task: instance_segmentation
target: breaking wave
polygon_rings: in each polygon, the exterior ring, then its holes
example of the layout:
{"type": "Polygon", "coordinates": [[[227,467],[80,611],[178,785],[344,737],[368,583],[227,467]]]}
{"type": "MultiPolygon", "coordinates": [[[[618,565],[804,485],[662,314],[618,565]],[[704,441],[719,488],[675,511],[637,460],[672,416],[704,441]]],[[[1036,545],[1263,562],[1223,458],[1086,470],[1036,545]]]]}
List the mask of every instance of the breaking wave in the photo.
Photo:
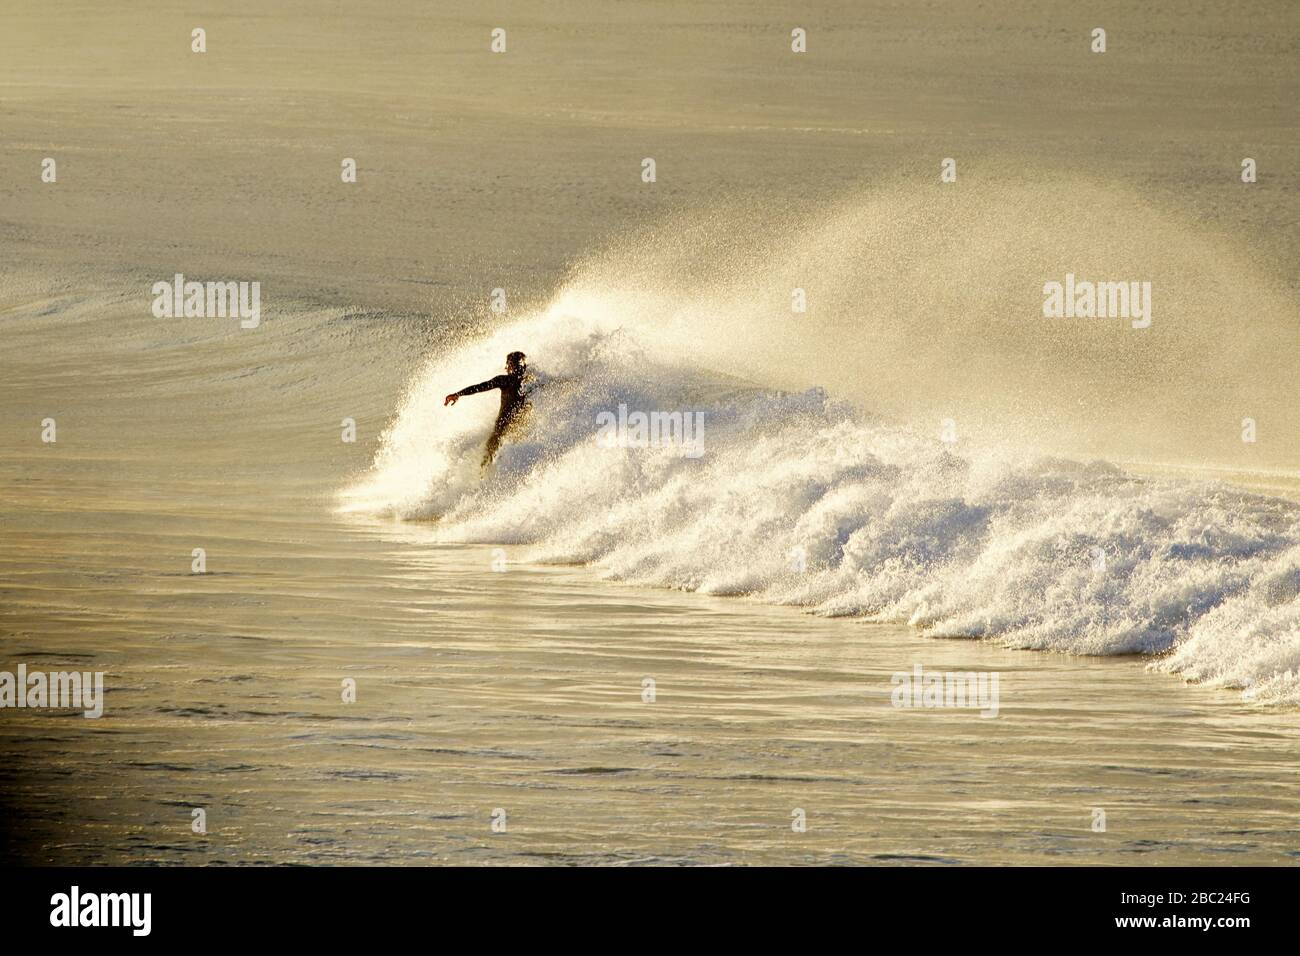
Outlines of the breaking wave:
{"type": "Polygon", "coordinates": [[[527,560],[587,564],[613,579],[798,606],[819,614],[911,623],[931,636],[989,638],[1014,647],[1099,655],[1152,654],[1152,666],[1268,703],[1300,704],[1300,504],[1212,482],[1137,477],[1106,461],[1082,462],[922,431],[876,418],[818,388],[791,392],[762,388],[703,367],[648,328],[611,319],[618,310],[580,307],[562,297],[550,309],[429,361],[412,382],[370,471],[341,495],[341,510],[436,521],[433,531],[441,540],[525,545],[527,560]],[[452,410],[442,407],[443,395],[496,373],[507,350],[525,348],[540,380],[528,429],[503,449],[491,473],[480,478],[479,453],[496,409],[496,392],[467,398],[452,410]],[[632,410],[702,414],[702,456],[687,457],[678,446],[612,447],[598,440],[597,416],[623,405],[632,410]]]}

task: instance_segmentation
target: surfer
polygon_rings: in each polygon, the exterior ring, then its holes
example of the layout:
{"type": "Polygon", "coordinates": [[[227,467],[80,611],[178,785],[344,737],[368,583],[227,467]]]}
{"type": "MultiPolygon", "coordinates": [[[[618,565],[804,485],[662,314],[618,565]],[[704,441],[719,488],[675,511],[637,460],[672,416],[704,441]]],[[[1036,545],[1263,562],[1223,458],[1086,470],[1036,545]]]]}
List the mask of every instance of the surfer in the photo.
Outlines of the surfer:
{"type": "Polygon", "coordinates": [[[522,423],[530,408],[524,388],[531,377],[528,373],[523,352],[513,351],[506,356],[506,373],[445,396],[444,406],[451,406],[461,397],[500,388],[501,394],[500,407],[495,424],[486,444],[482,467],[486,468],[493,460],[504,437],[513,429],[522,423]]]}

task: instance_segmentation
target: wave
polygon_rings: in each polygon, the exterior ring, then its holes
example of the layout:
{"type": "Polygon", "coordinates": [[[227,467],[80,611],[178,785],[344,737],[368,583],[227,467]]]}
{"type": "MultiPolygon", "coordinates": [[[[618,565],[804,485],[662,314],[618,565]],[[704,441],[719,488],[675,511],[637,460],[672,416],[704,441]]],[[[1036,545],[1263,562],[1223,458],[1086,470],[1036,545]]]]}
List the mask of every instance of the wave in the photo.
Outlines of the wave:
{"type": "Polygon", "coordinates": [[[1105,461],[1083,462],[950,438],[876,418],[818,388],[792,392],[766,389],[702,367],[647,327],[616,321],[609,310],[575,310],[563,299],[550,309],[431,360],[414,378],[369,472],[341,495],[342,511],[437,519],[433,531],[440,540],[525,545],[529,561],[589,564],[611,579],[722,595],[744,595],[828,615],[910,623],[929,636],[991,638],[1007,646],[1096,655],[1153,654],[1152,667],[1211,685],[1239,689],[1251,701],[1300,704],[1300,504],[1207,481],[1141,478],[1105,461]],[[528,429],[504,447],[491,474],[481,479],[477,461],[496,408],[495,392],[464,399],[453,409],[442,408],[442,395],[490,376],[514,348],[523,348],[541,374],[528,429]],[[703,422],[698,458],[671,442],[648,446],[602,441],[598,415],[626,411],[692,413],[703,422]]]}

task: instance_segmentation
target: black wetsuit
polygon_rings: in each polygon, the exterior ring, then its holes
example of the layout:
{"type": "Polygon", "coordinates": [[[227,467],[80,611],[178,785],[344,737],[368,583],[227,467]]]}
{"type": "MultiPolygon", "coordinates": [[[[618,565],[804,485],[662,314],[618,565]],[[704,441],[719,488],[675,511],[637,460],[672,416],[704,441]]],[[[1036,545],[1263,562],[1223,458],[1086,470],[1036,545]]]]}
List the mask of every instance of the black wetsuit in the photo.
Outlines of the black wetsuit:
{"type": "Polygon", "coordinates": [[[495,389],[501,389],[500,409],[492,433],[488,439],[482,464],[485,468],[493,459],[503,438],[512,427],[521,423],[530,407],[526,395],[526,369],[521,368],[517,371],[499,375],[487,381],[466,388],[455,394],[461,397],[495,389]]]}

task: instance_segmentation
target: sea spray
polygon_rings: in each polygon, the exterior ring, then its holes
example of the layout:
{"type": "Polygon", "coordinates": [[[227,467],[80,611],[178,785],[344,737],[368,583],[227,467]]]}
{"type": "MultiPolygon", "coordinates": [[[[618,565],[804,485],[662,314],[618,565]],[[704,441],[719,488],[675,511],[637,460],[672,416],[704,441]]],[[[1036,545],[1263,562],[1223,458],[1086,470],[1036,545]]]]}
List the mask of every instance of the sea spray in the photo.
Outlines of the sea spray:
{"type": "Polygon", "coordinates": [[[527,560],[586,563],[612,579],[726,595],[746,595],[827,615],[909,622],[931,636],[992,638],[1008,646],[1093,654],[1155,655],[1155,666],[1275,703],[1300,704],[1300,505],[1207,482],[1141,479],[1103,461],[1087,463],[971,444],[959,448],[919,430],[877,420],[817,389],[787,393],[746,385],[673,356],[648,332],[624,326],[609,316],[577,316],[555,308],[431,361],[413,384],[370,472],[342,495],[343,510],[439,519],[434,532],[445,541],[528,545],[527,560]],[[530,429],[502,451],[494,473],[482,481],[474,464],[492,415],[486,405],[474,416],[444,415],[439,400],[455,384],[491,368],[510,347],[524,347],[550,381],[534,393],[530,429]],[[694,408],[709,419],[708,455],[692,460],[663,447],[603,446],[594,440],[596,414],[621,404],[634,408],[694,408]]]}

